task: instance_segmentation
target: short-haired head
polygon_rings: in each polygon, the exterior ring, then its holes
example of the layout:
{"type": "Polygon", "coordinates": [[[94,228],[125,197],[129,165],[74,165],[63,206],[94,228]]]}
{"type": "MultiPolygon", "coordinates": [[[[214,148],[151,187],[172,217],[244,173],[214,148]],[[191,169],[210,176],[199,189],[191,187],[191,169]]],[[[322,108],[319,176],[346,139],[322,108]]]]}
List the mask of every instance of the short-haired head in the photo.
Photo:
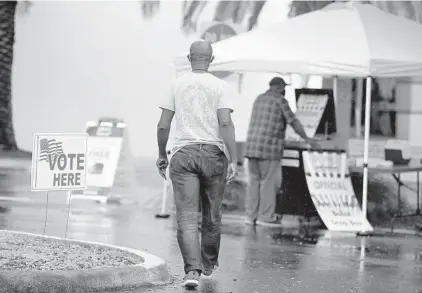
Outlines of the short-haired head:
{"type": "Polygon", "coordinates": [[[190,51],[188,57],[189,61],[191,62],[192,68],[192,69],[197,70],[208,70],[209,65],[213,60],[214,59],[213,54],[213,50],[210,42],[203,40],[197,40],[192,43],[190,47],[190,51]]]}

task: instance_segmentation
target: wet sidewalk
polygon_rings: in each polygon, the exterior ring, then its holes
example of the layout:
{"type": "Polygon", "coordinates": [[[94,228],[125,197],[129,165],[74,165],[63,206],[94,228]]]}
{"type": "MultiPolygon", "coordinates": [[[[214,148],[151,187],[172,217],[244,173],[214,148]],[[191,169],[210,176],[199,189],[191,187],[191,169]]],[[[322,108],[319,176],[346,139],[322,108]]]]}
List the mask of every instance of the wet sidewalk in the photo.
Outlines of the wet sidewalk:
{"type": "MultiPolygon", "coordinates": [[[[197,292],[243,292],[248,293],[267,292],[407,292],[421,293],[422,288],[422,243],[420,238],[411,237],[403,238],[359,238],[352,234],[324,233],[314,231],[270,229],[259,227],[246,227],[240,220],[225,220],[220,259],[221,269],[214,280],[202,282],[197,292]]],[[[85,240],[97,241],[140,249],[159,256],[165,259],[176,278],[175,284],[158,288],[140,289],[127,292],[181,292],[185,290],[177,284],[183,276],[183,266],[176,239],[174,216],[166,220],[155,219],[152,212],[137,206],[103,206],[88,201],[82,205],[74,207],[69,224],[68,237],[85,240]]],[[[43,205],[15,202],[3,203],[6,211],[0,214],[0,226],[4,229],[10,229],[42,234],[45,215],[43,205]]],[[[63,237],[67,213],[65,205],[57,205],[49,210],[46,234],[63,237]]]]}
{"type": "MultiPolygon", "coordinates": [[[[291,292],[300,293],[316,292],[327,293],[359,292],[366,293],[389,292],[422,293],[422,238],[412,237],[381,237],[361,238],[351,234],[331,233],[311,230],[283,229],[273,229],[245,226],[242,219],[238,217],[225,217],[222,229],[223,233],[220,260],[221,269],[214,280],[201,282],[198,292],[235,293],[291,292]]],[[[176,239],[176,227],[173,214],[169,219],[155,219],[154,215],[158,210],[161,200],[161,187],[154,188],[158,183],[151,183],[140,188],[136,197],[138,204],[117,206],[97,204],[91,201],[72,201],[72,212],[69,220],[68,237],[77,239],[101,242],[144,250],[165,259],[176,279],[174,284],[162,287],[137,289],[129,292],[185,292],[178,284],[183,275],[183,265],[176,239]]],[[[0,174],[0,203],[0,228],[43,234],[44,226],[46,193],[31,193],[29,189],[29,173],[0,174]]],[[[50,192],[46,235],[64,237],[67,213],[66,192],[50,192]]]]}

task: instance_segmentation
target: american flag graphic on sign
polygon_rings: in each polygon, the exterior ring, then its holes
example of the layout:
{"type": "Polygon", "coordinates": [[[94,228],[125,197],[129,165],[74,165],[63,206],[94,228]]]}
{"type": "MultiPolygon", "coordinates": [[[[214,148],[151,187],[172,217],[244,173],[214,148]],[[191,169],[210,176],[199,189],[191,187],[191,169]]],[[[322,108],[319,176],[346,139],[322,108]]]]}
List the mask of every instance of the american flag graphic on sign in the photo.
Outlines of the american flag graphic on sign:
{"type": "Polygon", "coordinates": [[[54,139],[47,139],[45,138],[40,140],[40,159],[38,160],[48,162],[49,160],[49,155],[53,156],[63,154],[62,142],[59,142],[54,139]]]}

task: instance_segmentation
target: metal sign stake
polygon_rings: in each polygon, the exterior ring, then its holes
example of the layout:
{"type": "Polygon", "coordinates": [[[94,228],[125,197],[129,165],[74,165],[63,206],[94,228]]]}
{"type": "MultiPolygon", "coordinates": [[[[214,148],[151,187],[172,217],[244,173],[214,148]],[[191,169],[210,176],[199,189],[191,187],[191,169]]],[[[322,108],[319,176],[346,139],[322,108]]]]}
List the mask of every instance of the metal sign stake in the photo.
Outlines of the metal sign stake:
{"type": "Polygon", "coordinates": [[[65,239],[67,239],[67,235],[68,225],[70,215],[71,205],[71,197],[72,193],[71,190],[68,190],[68,203],[67,207],[68,211],[67,216],[65,232],[65,239]]]}
{"type": "Polygon", "coordinates": [[[48,215],[48,207],[49,195],[49,191],[47,191],[46,194],[46,199],[45,212],[44,227],[43,232],[43,236],[45,235],[47,223],[48,215]]]}

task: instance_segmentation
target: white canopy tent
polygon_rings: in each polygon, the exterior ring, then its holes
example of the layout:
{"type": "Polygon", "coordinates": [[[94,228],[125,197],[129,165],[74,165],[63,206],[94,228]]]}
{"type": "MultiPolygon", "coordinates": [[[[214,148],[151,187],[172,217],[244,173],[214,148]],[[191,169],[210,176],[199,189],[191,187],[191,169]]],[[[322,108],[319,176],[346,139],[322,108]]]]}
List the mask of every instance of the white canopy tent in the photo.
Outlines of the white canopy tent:
{"type": "MultiPolygon", "coordinates": [[[[394,77],[422,75],[422,26],[415,22],[382,11],[371,5],[351,2],[347,3],[334,3],[321,10],[305,14],[280,23],[257,29],[214,44],[214,50],[215,60],[209,70],[216,71],[255,72],[269,72],[298,73],[311,75],[357,77],[394,77]]],[[[185,54],[176,60],[177,70],[185,70],[189,68],[185,54]]]]}
{"type": "MultiPolygon", "coordinates": [[[[213,45],[215,60],[209,69],[213,71],[252,72],[261,72],[290,74],[294,73],[335,77],[367,78],[366,92],[364,145],[363,200],[362,208],[365,218],[367,209],[368,157],[372,77],[407,77],[422,76],[422,25],[407,19],[384,12],[371,5],[354,2],[346,3],[333,3],[321,10],[305,14],[280,23],[251,31],[214,44],[213,45]]],[[[175,59],[176,71],[182,72],[190,69],[185,55],[175,59]]]]}

